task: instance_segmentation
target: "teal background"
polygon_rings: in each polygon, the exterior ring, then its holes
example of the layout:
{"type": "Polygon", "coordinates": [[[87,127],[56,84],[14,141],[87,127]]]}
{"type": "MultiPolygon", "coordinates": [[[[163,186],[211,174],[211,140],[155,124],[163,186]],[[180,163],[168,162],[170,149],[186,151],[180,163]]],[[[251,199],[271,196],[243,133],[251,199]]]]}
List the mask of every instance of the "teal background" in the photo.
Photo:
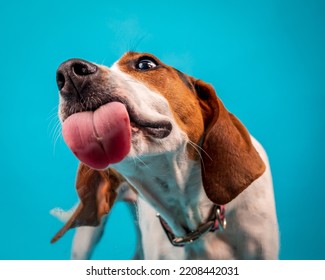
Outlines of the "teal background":
{"type": "MultiPolygon", "coordinates": [[[[325,141],[324,136],[325,66],[325,2],[313,0],[305,1],[282,0],[266,1],[122,1],[4,1],[0,6],[0,145],[1,149],[0,164],[0,259],[69,259],[72,231],[55,245],[50,245],[49,240],[62,224],[49,214],[50,209],[58,206],[69,210],[77,201],[74,185],[77,162],[59,135],[57,113],[58,95],[55,79],[56,69],[61,62],[72,57],[78,57],[99,63],[110,65],[129,49],[151,52],[167,63],[189,74],[213,84],[226,106],[244,122],[252,134],[257,137],[267,150],[273,171],[278,217],[281,235],[281,259],[325,259],[324,199],[325,195],[324,172],[325,141]]],[[[135,234],[128,211],[123,203],[118,203],[111,214],[104,237],[94,254],[94,259],[129,259],[134,252],[135,234]]]]}

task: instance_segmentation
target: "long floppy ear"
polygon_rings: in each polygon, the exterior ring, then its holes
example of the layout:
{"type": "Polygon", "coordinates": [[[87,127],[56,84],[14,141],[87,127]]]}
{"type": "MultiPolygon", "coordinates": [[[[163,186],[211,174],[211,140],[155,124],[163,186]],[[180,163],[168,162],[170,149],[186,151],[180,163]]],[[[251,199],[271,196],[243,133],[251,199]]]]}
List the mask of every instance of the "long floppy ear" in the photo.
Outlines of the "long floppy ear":
{"type": "Polygon", "coordinates": [[[80,199],[80,203],[71,217],[68,221],[51,240],[51,244],[55,242],[63,236],[69,229],[81,226],[96,226],[100,224],[102,217],[106,214],[108,214],[117,196],[116,190],[123,179],[118,173],[111,169],[104,171],[100,171],[94,170],[81,163],[79,166],[76,181],[76,187],[78,195],[80,199]]]}
{"type": "Polygon", "coordinates": [[[205,152],[202,153],[203,164],[202,171],[203,184],[207,195],[211,201],[217,204],[225,204],[233,199],[244,190],[265,171],[265,165],[258,153],[255,149],[251,141],[250,135],[242,123],[232,114],[228,112],[221,101],[216,95],[216,93],[212,86],[200,80],[196,80],[195,85],[205,122],[205,132],[203,138],[202,147],[205,152]]]}

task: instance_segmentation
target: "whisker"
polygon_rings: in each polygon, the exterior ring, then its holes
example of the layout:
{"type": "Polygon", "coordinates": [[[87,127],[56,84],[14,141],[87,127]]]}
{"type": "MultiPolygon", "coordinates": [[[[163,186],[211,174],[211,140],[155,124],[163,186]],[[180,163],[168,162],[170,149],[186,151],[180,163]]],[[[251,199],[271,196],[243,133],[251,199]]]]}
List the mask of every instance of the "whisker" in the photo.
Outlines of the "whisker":
{"type": "Polygon", "coordinates": [[[53,136],[53,133],[57,125],[58,120],[57,115],[53,115],[51,118],[51,119],[48,124],[47,131],[51,135],[53,136]]]}
{"type": "Polygon", "coordinates": [[[56,146],[58,140],[62,134],[61,129],[61,124],[59,120],[57,119],[55,124],[51,131],[52,136],[53,148],[53,154],[55,154],[56,146]]]}
{"type": "Polygon", "coordinates": [[[200,151],[203,151],[212,161],[212,158],[208,155],[206,151],[196,144],[190,140],[188,140],[188,142],[195,150],[198,154],[200,158],[202,165],[203,172],[205,172],[205,168],[203,159],[200,151]]]}
{"type": "Polygon", "coordinates": [[[204,153],[208,158],[209,156],[209,158],[212,162],[213,160],[205,150],[201,147],[195,143],[190,140],[188,140],[190,144],[194,147],[194,146],[198,148],[200,151],[204,152],[204,153]]]}
{"type": "Polygon", "coordinates": [[[133,38],[133,40],[128,42],[128,50],[131,51],[137,51],[137,50],[139,46],[142,42],[142,41],[148,37],[148,34],[144,34],[141,36],[138,35],[137,38],[133,38]]]}
{"type": "Polygon", "coordinates": [[[140,163],[141,161],[142,165],[150,170],[152,169],[142,160],[141,159],[140,157],[136,156],[135,155],[135,159],[137,159],[140,163]]]}
{"type": "Polygon", "coordinates": [[[203,160],[200,150],[196,147],[192,141],[187,142],[193,147],[199,156],[201,160],[202,163],[203,161],[203,160]]]}
{"type": "Polygon", "coordinates": [[[91,173],[93,170],[90,168],[89,167],[86,171],[85,175],[90,175],[87,173],[91,173]]]}
{"type": "Polygon", "coordinates": [[[106,56],[105,59],[104,57],[101,63],[99,64],[104,65],[105,65],[105,62],[107,58],[106,56]]]}
{"type": "Polygon", "coordinates": [[[54,126],[52,130],[52,136],[54,141],[54,137],[56,137],[57,133],[60,133],[60,128],[61,122],[60,124],[59,120],[56,120],[55,126],[54,126]]]}
{"type": "Polygon", "coordinates": [[[57,105],[55,106],[50,110],[49,115],[47,119],[49,119],[53,117],[54,114],[56,117],[58,109],[58,105],[57,105]]]}
{"type": "Polygon", "coordinates": [[[48,126],[48,133],[51,135],[52,141],[54,144],[54,150],[55,148],[55,143],[56,145],[57,140],[61,133],[60,130],[60,126],[61,124],[59,119],[58,116],[57,109],[58,111],[58,106],[55,106],[50,112],[50,116],[48,117],[49,121],[48,126]],[[55,110],[56,112],[53,111],[55,110]]]}
{"type": "Polygon", "coordinates": [[[57,117],[58,111],[58,106],[56,105],[55,107],[50,110],[52,111],[50,111],[48,116],[47,119],[49,122],[48,128],[52,125],[53,121],[55,121],[57,117]]]}
{"type": "Polygon", "coordinates": [[[136,167],[137,164],[136,160],[133,156],[132,158],[133,162],[136,167]]]}

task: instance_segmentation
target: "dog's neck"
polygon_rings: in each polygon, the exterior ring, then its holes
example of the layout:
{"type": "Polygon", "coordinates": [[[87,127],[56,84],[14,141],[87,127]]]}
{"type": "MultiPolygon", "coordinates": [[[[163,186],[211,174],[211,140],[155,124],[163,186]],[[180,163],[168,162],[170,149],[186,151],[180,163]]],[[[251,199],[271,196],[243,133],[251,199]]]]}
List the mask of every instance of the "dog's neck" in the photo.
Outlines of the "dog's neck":
{"type": "Polygon", "coordinates": [[[176,153],[172,153],[157,155],[152,155],[126,161],[121,165],[116,166],[117,170],[135,187],[144,200],[146,200],[167,223],[175,235],[180,236],[184,235],[189,231],[194,230],[206,220],[213,204],[207,197],[204,191],[201,178],[201,167],[199,162],[190,160],[187,155],[185,146],[184,149],[176,153]]]}

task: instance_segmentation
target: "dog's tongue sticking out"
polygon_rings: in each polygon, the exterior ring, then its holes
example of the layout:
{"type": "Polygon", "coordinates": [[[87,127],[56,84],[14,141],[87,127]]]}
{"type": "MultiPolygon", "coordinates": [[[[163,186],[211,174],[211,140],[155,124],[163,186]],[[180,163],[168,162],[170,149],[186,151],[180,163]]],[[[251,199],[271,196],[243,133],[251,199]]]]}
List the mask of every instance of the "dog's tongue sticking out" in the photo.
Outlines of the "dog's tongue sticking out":
{"type": "Polygon", "coordinates": [[[95,112],[89,112],[91,111],[76,113],[70,116],[63,122],[62,129],[63,136],[66,143],[79,160],[94,169],[105,169],[109,164],[119,162],[129,153],[131,145],[131,130],[129,117],[126,108],[122,103],[116,102],[112,102],[99,107],[95,112]]]}

